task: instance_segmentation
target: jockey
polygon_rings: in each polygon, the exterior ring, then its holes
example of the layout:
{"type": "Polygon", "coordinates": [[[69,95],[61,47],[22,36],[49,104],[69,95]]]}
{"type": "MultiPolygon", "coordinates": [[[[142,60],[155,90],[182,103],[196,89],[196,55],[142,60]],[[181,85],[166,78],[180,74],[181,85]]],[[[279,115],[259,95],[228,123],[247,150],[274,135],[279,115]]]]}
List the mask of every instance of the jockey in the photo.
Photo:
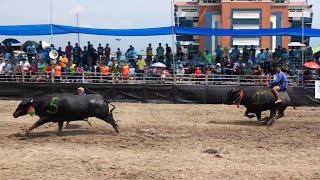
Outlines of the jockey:
{"type": "Polygon", "coordinates": [[[85,95],[86,93],[85,94],[85,89],[83,87],[79,87],[78,90],[78,95],[85,95]]]}
{"type": "Polygon", "coordinates": [[[281,103],[283,101],[280,98],[279,91],[283,92],[287,91],[288,84],[288,80],[286,76],[281,70],[281,66],[279,65],[277,65],[276,68],[276,77],[277,77],[275,81],[271,82],[269,85],[270,88],[272,88],[272,92],[276,98],[275,104],[281,103]]]}

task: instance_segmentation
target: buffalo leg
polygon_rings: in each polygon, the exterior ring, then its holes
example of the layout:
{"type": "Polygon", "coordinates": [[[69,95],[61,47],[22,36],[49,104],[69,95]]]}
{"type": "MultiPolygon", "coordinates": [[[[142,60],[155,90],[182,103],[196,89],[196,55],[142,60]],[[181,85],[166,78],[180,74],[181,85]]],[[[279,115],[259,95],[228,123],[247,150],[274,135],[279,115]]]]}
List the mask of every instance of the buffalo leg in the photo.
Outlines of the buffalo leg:
{"type": "Polygon", "coordinates": [[[36,122],[31,126],[31,127],[26,130],[26,133],[27,135],[31,133],[32,130],[50,121],[49,120],[48,118],[41,118],[36,122]]]}
{"type": "Polygon", "coordinates": [[[270,112],[270,116],[268,121],[267,122],[267,126],[272,126],[274,122],[276,117],[275,118],[277,111],[277,109],[271,109],[270,112]]]}
{"type": "Polygon", "coordinates": [[[261,110],[260,112],[256,112],[256,114],[258,122],[260,122],[261,118],[261,110]]]}
{"type": "Polygon", "coordinates": [[[63,125],[63,121],[59,121],[58,124],[58,133],[56,134],[60,135],[62,131],[63,125]]]}
{"type": "Polygon", "coordinates": [[[115,121],[113,117],[110,115],[106,115],[102,117],[96,117],[98,118],[112,125],[112,126],[117,133],[119,133],[118,126],[115,121]]]}
{"type": "Polygon", "coordinates": [[[256,117],[253,115],[248,114],[251,113],[247,110],[246,109],[245,116],[249,118],[251,118],[249,119],[256,117]]]}
{"type": "Polygon", "coordinates": [[[284,117],[284,111],[285,111],[287,107],[285,106],[281,106],[280,108],[279,106],[277,119],[279,119],[283,117],[284,117]]]}
{"type": "Polygon", "coordinates": [[[65,128],[68,128],[69,126],[70,121],[67,121],[66,124],[65,128]]]}

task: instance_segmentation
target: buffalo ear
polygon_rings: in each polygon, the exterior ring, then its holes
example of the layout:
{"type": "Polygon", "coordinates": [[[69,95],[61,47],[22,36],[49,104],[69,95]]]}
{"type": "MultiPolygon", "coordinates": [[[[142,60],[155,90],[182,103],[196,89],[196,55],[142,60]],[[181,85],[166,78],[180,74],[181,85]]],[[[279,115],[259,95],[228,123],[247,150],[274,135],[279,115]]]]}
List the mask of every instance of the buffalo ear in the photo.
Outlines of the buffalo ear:
{"type": "Polygon", "coordinates": [[[241,88],[234,88],[230,91],[233,93],[236,93],[242,90],[241,88]]]}

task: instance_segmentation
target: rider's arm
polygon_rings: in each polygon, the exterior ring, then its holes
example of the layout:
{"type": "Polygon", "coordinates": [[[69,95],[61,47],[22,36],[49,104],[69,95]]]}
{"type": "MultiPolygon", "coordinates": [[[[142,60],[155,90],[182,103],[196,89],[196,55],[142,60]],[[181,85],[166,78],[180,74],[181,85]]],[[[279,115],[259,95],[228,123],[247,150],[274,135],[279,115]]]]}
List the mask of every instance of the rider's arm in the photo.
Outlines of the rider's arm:
{"type": "Polygon", "coordinates": [[[272,87],[277,86],[281,81],[282,77],[283,79],[283,75],[284,74],[280,73],[277,75],[277,79],[269,84],[271,88],[272,87]]]}

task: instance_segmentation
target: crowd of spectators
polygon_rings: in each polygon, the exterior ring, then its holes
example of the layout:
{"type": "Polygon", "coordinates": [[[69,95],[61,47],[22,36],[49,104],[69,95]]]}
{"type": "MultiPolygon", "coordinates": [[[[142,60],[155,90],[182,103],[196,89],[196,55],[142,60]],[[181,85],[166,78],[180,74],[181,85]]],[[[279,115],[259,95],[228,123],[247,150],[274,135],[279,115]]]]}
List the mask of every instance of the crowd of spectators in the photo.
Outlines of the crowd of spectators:
{"type": "Polygon", "coordinates": [[[58,79],[66,75],[71,75],[82,74],[86,72],[90,72],[107,76],[111,73],[118,74],[127,77],[137,74],[155,72],[149,70],[150,65],[157,62],[163,63],[171,74],[175,70],[177,75],[192,74],[199,78],[204,74],[248,75],[263,75],[272,73],[272,67],[276,64],[282,64],[283,70],[292,75],[294,70],[300,66],[301,68],[301,57],[303,53],[306,60],[314,60],[314,55],[311,47],[306,48],[304,52],[299,49],[293,49],[288,50],[279,46],[273,52],[267,48],[258,50],[255,46],[245,46],[241,48],[235,45],[232,49],[216,47],[214,52],[207,50],[203,52],[198,50],[191,44],[186,50],[178,46],[175,55],[168,43],[163,46],[160,42],[155,49],[150,43],[146,48],[145,55],[138,54],[132,44],[124,53],[119,47],[114,52],[107,42],[104,47],[99,43],[96,49],[92,43],[88,41],[86,46],[82,48],[76,42],[74,46],[69,41],[65,48],[58,47],[57,49],[52,45],[44,49],[41,46],[42,42],[36,43],[27,43],[19,49],[24,51],[27,56],[18,55],[14,55],[13,47],[9,44],[5,45],[0,44],[0,75],[10,75],[17,74],[34,75],[38,73],[46,74],[48,78],[52,75],[58,79]],[[58,58],[53,61],[49,56],[49,52],[56,49],[58,58]],[[173,63],[175,59],[175,67],[173,63]]]}

